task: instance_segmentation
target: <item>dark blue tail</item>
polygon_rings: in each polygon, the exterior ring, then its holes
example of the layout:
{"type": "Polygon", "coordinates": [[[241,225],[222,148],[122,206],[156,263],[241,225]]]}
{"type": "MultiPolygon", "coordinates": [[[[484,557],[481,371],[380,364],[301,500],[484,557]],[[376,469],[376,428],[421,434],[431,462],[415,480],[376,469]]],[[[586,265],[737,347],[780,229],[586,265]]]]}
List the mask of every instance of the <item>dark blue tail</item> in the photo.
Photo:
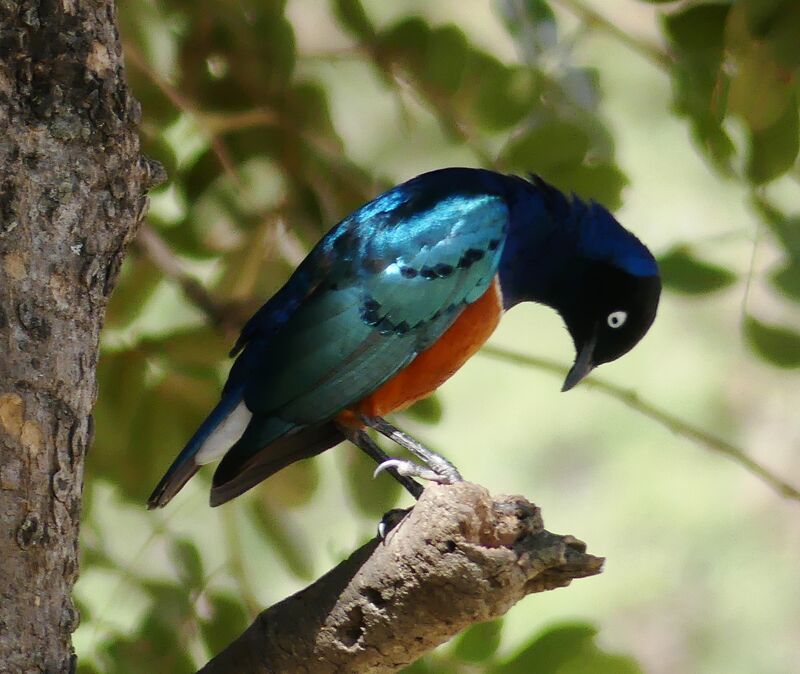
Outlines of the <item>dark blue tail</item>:
{"type": "Polygon", "coordinates": [[[201,465],[194,460],[203,444],[218,426],[222,423],[241,401],[241,389],[228,391],[200,426],[173,462],[148,499],[148,509],[164,507],[197,471],[201,465]]]}

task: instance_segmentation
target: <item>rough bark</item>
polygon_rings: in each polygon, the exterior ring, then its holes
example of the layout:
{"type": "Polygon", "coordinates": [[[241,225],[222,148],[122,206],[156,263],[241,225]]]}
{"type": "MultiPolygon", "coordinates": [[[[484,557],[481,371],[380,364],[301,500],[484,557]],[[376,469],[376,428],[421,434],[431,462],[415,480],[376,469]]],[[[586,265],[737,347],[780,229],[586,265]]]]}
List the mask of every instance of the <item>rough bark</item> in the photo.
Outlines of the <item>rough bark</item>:
{"type": "Polygon", "coordinates": [[[136,130],[140,109],[125,85],[113,2],[100,0],[0,0],[0,337],[3,346],[0,361],[0,663],[2,672],[74,672],[71,634],[80,619],[70,596],[77,573],[77,542],[85,452],[91,436],[90,412],[96,395],[95,369],[104,311],[128,243],[146,207],[145,189],[153,180],[153,167],[140,158],[136,130]]]}
{"type": "Polygon", "coordinates": [[[568,585],[572,579],[600,573],[604,559],[585,554],[585,545],[573,537],[556,535],[544,530],[538,508],[521,497],[490,497],[484,488],[467,482],[449,486],[428,487],[410,514],[391,530],[384,542],[373,540],[306,589],[265,610],[241,636],[202,669],[200,674],[287,674],[376,673],[397,671],[471,624],[499,617],[525,595],[568,585]]]}

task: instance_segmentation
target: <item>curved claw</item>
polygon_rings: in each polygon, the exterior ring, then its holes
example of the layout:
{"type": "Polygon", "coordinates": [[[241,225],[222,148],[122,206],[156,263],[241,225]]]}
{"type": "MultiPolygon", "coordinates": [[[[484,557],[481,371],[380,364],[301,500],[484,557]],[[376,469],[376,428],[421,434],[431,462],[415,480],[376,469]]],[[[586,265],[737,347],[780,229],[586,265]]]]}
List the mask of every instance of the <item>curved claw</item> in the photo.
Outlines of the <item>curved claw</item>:
{"type": "Polygon", "coordinates": [[[395,467],[397,469],[398,473],[402,475],[400,471],[400,464],[404,463],[396,459],[391,459],[382,462],[378,464],[373,473],[373,479],[377,478],[380,473],[387,469],[391,467],[395,467]]]}
{"type": "Polygon", "coordinates": [[[409,477],[415,477],[426,480],[443,484],[448,484],[453,482],[451,476],[441,474],[429,468],[424,467],[407,460],[395,459],[389,459],[379,464],[373,473],[373,477],[377,477],[381,472],[389,468],[394,468],[399,475],[409,477]]]}

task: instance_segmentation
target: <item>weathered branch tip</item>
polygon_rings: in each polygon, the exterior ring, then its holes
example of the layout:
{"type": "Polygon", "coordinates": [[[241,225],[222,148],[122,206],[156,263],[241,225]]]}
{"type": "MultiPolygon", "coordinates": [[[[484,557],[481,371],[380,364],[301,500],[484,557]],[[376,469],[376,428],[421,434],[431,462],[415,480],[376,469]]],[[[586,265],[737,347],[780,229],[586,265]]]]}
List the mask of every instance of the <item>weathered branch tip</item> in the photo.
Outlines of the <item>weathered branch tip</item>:
{"type": "Polygon", "coordinates": [[[235,641],[201,670],[201,674],[246,674],[395,672],[472,624],[499,617],[524,596],[568,585],[572,579],[595,575],[601,572],[604,559],[587,554],[585,545],[574,537],[552,534],[544,529],[539,509],[521,496],[491,497],[483,487],[465,482],[450,486],[430,486],[407,516],[382,541],[372,540],[309,587],[263,611],[253,624],[235,641]]]}

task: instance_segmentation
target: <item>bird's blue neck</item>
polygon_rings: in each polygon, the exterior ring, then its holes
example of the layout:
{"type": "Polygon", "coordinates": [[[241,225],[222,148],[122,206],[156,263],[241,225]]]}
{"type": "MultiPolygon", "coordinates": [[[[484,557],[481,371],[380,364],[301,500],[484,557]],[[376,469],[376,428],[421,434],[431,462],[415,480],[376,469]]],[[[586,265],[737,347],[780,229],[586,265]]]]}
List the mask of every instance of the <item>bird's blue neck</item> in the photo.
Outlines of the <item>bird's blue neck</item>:
{"type": "Polygon", "coordinates": [[[600,262],[609,264],[635,276],[649,276],[658,274],[656,263],[649,251],[635,236],[622,227],[606,209],[594,202],[585,202],[574,196],[570,197],[535,177],[529,182],[520,178],[507,177],[507,199],[509,206],[509,230],[498,271],[504,306],[506,310],[522,301],[536,301],[558,308],[564,299],[577,291],[587,263],[600,262]]]}

